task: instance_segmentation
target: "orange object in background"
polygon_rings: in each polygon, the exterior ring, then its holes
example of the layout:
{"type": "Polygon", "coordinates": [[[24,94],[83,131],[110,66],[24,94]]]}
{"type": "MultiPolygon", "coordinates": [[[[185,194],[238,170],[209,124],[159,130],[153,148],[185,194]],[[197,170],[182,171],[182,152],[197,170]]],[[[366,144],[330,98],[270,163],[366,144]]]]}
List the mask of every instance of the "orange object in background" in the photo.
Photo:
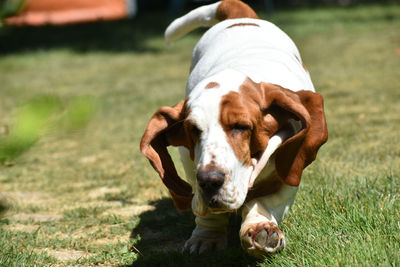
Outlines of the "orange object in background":
{"type": "Polygon", "coordinates": [[[39,26],[48,24],[59,25],[86,22],[101,20],[113,20],[132,17],[136,14],[136,0],[28,0],[23,10],[20,14],[5,19],[5,23],[8,25],[14,25],[18,26],[27,25],[39,26]]]}

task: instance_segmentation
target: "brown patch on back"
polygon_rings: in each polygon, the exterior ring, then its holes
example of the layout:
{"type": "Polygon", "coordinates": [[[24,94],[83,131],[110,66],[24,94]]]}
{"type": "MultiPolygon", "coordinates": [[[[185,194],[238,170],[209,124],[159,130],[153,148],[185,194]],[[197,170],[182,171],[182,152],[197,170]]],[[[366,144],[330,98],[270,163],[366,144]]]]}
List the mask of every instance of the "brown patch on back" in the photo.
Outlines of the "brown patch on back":
{"type": "Polygon", "coordinates": [[[308,70],[303,62],[295,55],[294,55],[297,60],[297,61],[301,63],[303,68],[307,73],[308,71],[308,70]]]}
{"type": "Polygon", "coordinates": [[[251,26],[260,27],[258,24],[254,23],[236,23],[238,24],[234,24],[227,27],[227,29],[235,27],[247,26],[251,26]]]}
{"type": "Polygon", "coordinates": [[[259,27],[261,26],[255,23],[238,23],[234,24],[230,25],[232,26],[226,27],[228,29],[236,27],[251,26],[259,27]]]}
{"type": "Polygon", "coordinates": [[[308,71],[308,70],[304,63],[302,61],[302,66],[307,73],[308,71]]]}
{"type": "Polygon", "coordinates": [[[225,19],[246,18],[252,18],[257,19],[259,18],[253,9],[252,9],[246,4],[240,1],[236,0],[224,0],[218,7],[216,13],[216,19],[220,21],[227,20],[225,19]]]}
{"type": "Polygon", "coordinates": [[[219,83],[215,82],[211,82],[207,84],[205,88],[206,89],[218,88],[220,86],[219,83]]]}

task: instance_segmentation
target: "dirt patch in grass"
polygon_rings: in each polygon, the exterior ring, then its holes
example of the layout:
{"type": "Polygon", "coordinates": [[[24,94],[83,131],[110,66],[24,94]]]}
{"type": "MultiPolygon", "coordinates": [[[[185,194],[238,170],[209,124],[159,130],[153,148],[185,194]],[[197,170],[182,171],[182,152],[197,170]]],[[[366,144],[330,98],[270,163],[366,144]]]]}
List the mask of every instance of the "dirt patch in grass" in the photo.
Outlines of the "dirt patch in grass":
{"type": "Polygon", "coordinates": [[[44,251],[51,256],[52,256],[61,261],[78,260],[78,259],[87,258],[92,256],[92,254],[87,252],[74,250],[54,250],[46,248],[46,249],[39,251],[39,253],[43,251],[44,251]]]}
{"type": "MultiPolygon", "coordinates": [[[[71,238],[71,237],[75,239],[77,239],[77,237],[73,236],[72,236],[69,234],[61,232],[55,232],[57,233],[49,234],[39,233],[39,236],[40,234],[42,238],[53,239],[55,239],[56,238],[61,240],[71,238]]],[[[78,237],[80,238],[83,236],[78,237]]]]}
{"type": "Polygon", "coordinates": [[[113,194],[120,193],[121,189],[122,188],[110,187],[102,187],[91,190],[88,194],[88,195],[90,198],[97,199],[103,197],[107,194],[113,194]]]}
{"type": "Polygon", "coordinates": [[[59,214],[16,214],[12,216],[11,219],[15,221],[28,221],[41,222],[52,221],[56,221],[60,220],[63,216],[59,214]]]}
{"type": "Polygon", "coordinates": [[[0,199],[2,199],[10,203],[10,204],[14,202],[19,202],[32,204],[39,205],[48,203],[50,200],[49,201],[50,196],[46,193],[40,192],[23,192],[18,191],[14,192],[6,192],[8,191],[0,193],[0,199]]]}
{"type": "Polygon", "coordinates": [[[30,233],[33,232],[37,231],[39,228],[39,226],[35,225],[30,225],[20,224],[19,223],[15,224],[8,225],[5,227],[3,227],[7,230],[11,231],[26,232],[30,233]]]}
{"type": "Polygon", "coordinates": [[[96,163],[100,161],[103,161],[110,157],[107,152],[103,152],[101,153],[90,155],[84,156],[79,159],[79,163],[83,164],[84,165],[88,165],[96,163]]]}
{"type": "Polygon", "coordinates": [[[0,200],[6,208],[3,216],[13,219],[20,220],[28,220],[32,219],[34,221],[44,221],[56,219],[56,221],[60,217],[54,218],[50,218],[49,214],[53,215],[53,211],[57,202],[49,193],[33,191],[32,192],[20,191],[5,191],[0,194],[0,200]],[[33,215],[27,215],[27,214],[35,213],[33,215]],[[37,216],[36,213],[40,213],[37,216]],[[33,218],[28,218],[30,216],[33,218]]]}
{"type": "Polygon", "coordinates": [[[96,240],[95,240],[89,244],[93,245],[106,245],[118,243],[125,243],[129,241],[129,236],[123,237],[119,236],[116,236],[112,237],[100,238],[96,240]]]}

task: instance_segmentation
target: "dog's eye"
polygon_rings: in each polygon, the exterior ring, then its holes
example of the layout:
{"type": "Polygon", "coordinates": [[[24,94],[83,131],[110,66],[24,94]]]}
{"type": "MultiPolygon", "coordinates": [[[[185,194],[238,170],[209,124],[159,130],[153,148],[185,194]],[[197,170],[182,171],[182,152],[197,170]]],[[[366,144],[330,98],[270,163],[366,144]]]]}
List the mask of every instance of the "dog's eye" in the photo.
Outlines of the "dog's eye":
{"type": "Polygon", "coordinates": [[[233,124],[235,125],[231,126],[231,130],[233,131],[242,132],[249,131],[251,129],[249,125],[239,124],[233,124]]]}
{"type": "Polygon", "coordinates": [[[191,130],[193,135],[198,136],[200,136],[201,132],[202,132],[197,126],[193,125],[191,130]]]}

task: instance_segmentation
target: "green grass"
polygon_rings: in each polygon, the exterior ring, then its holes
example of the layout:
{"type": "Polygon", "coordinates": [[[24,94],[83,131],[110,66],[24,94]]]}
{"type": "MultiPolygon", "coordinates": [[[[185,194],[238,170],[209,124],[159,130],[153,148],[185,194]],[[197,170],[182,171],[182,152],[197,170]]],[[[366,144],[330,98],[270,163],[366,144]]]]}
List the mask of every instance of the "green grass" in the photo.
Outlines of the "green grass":
{"type": "Polygon", "coordinates": [[[186,37],[166,48],[161,35],[166,24],[156,16],[142,17],[134,20],[63,27],[25,28],[0,28],[0,140],[6,143],[13,134],[22,108],[42,97],[56,99],[57,104],[49,123],[47,115],[37,118],[47,129],[36,136],[34,141],[0,167],[0,266],[40,265],[171,266],[381,266],[400,266],[400,116],[400,6],[362,6],[352,8],[332,8],[277,12],[270,18],[294,39],[311,74],[317,90],[324,95],[330,140],[321,148],[317,160],[304,173],[300,190],[292,210],[281,226],[287,237],[287,249],[281,253],[263,260],[255,260],[243,253],[239,246],[237,229],[240,219],[235,217],[230,225],[228,251],[213,255],[193,256],[178,252],[194,227],[193,214],[177,212],[157,175],[139,152],[139,141],[149,118],[160,105],[175,105],[183,96],[192,50],[202,31],[186,37]],[[90,99],[88,109],[82,99],[90,99]],[[84,121],[74,120],[85,114],[84,121]]]}

